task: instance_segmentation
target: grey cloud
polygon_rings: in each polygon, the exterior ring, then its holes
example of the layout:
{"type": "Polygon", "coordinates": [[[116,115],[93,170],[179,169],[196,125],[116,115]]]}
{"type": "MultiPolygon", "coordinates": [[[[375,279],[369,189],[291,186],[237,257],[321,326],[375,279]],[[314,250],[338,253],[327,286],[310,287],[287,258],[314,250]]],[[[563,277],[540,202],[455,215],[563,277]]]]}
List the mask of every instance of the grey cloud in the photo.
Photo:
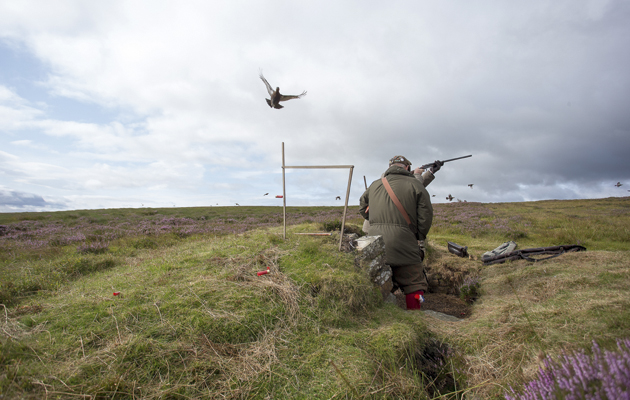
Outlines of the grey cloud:
{"type": "MultiPolygon", "coordinates": [[[[21,13],[9,16],[12,38],[22,42],[51,67],[49,89],[105,106],[113,104],[138,113],[132,125],[123,118],[108,125],[77,124],[73,131],[68,121],[43,121],[39,128],[56,141],[61,135],[83,153],[59,147],[58,165],[78,157],[83,161],[62,179],[95,179],[91,188],[54,181],[50,175],[17,177],[19,166],[37,158],[20,152],[20,160],[4,160],[5,186],[13,179],[58,188],[70,188],[78,194],[113,195],[119,190],[137,190],[162,184],[177,192],[179,206],[194,194],[236,199],[249,196],[255,202],[260,193],[279,191],[278,174],[265,173],[219,190],[213,185],[223,181],[237,181],[239,172],[221,168],[231,165],[256,171],[280,171],[280,142],[286,142],[287,165],[355,164],[351,201],[357,204],[365,175],[368,183],[380,176],[392,155],[405,154],[415,165],[473,153],[473,158],[446,165],[429,189],[441,202],[448,193],[470,201],[503,201],[621,195],[609,185],[618,181],[630,183],[630,113],[626,112],[630,101],[630,3],[623,0],[600,1],[562,0],[552,2],[535,0],[525,3],[404,1],[393,4],[334,2],[289,4],[275,1],[250,7],[226,6],[213,15],[203,3],[178,6],[178,19],[171,19],[165,9],[143,12],[147,4],[60,10],[47,21],[44,14],[21,13]],[[308,96],[283,110],[270,110],[264,100],[267,93],[257,74],[260,67],[270,81],[309,92],[308,96]],[[135,47],[147,41],[141,57],[136,57],[135,47]],[[83,51],[99,53],[97,58],[78,55],[83,51]],[[94,160],[111,165],[112,169],[98,168],[94,160]],[[281,21],[278,29],[267,20],[281,21]],[[120,19],[134,24],[114,24],[120,19]]],[[[338,174],[316,173],[291,176],[288,189],[300,194],[289,199],[335,205],[326,199],[346,188],[347,171],[338,174]]]]}
{"type": "Polygon", "coordinates": [[[40,195],[36,194],[16,191],[8,189],[0,189],[0,212],[30,211],[34,211],[62,209],[67,205],[62,202],[52,202],[45,199],[40,195]]]}

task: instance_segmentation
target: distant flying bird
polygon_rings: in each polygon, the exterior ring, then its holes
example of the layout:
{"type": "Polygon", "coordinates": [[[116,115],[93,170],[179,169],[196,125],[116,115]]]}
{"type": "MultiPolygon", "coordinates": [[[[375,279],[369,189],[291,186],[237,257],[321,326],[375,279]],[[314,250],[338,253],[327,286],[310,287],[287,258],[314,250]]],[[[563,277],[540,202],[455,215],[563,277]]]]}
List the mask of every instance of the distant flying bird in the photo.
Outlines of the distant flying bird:
{"type": "Polygon", "coordinates": [[[261,80],[265,83],[267,90],[270,96],[270,99],[266,99],[267,104],[272,108],[279,109],[283,108],[283,106],[279,104],[279,102],[294,99],[298,99],[306,95],[308,92],[304,91],[299,95],[282,95],[279,90],[277,86],[275,92],[271,86],[264,77],[261,70],[260,75],[261,80]]]}
{"type": "Polygon", "coordinates": [[[613,186],[619,187],[623,185],[619,182],[618,181],[616,185],[613,186]]]}
{"type": "Polygon", "coordinates": [[[468,186],[472,189],[473,188],[473,184],[468,184],[468,186]]]}
{"type": "Polygon", "coordinates": [[[236,206],[240,206],[238,205],[240,204],[236,203],[235,202],[236,206]]]}
{"type": "Polygon", "coordinates": [[[266,196],[270,193],[266,193],[262,196],[266,196]]]}
{"type": "Polygon", "coordinates": [[[437,195],[432,195],[432,197],[435,197],[437,195]]]}
{"type": "Polygon", "coordinates": [[[446,197],[447,200],[452,201],[454,198],[450,193],[449,196],[446,197]]]}
{"type": "Polygon", "coordinates": [[[336,200],[341,200],[341,198],[342,197],[338,196],[337,195],[336,200]]]}

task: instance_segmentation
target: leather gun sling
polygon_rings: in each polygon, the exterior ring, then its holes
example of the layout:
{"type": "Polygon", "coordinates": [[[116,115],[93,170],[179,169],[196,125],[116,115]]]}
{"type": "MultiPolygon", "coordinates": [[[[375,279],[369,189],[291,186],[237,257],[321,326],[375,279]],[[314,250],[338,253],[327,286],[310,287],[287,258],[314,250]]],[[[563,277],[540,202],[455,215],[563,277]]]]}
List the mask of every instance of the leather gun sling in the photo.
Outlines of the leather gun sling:
{"type": "Polygon", "coordinates": [[[390,185],[385,177],[383,177],[382,180],[384,186],[390,197],[410,227],[411,231],[415,234],[417,233],[417,228],[412,222],[409,216],[404,208],[393,191],[390,185]]]}

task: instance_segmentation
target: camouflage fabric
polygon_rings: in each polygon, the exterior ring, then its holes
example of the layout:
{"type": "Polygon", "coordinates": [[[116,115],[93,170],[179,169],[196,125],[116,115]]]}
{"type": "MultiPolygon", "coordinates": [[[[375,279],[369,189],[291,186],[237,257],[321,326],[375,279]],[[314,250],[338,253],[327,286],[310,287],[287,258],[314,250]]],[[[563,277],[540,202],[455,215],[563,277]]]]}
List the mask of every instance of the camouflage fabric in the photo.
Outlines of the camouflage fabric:
{"type": "Polygon", "coordinates": [[[482,255],[482,260],[483,260],[498,256],[505,254],[509,254],[510,253],[516,249],[517,245],[514,241],[507,241],[509,242],[505,242],[493,250],[486,252],[482,255]]]}

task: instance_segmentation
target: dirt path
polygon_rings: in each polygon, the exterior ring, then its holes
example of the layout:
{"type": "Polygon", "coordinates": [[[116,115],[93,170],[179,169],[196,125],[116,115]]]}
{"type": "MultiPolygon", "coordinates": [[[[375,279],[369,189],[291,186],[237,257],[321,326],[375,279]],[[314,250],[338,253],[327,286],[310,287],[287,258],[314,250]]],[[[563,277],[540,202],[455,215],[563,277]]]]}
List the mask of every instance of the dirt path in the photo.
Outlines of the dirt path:
{"type": "MultiPolygon", "coordinates": [[[[471,306],[456,296],[438,293],[426,293],[424,296],[426,301],[423,303],[422,310],[427,310],[449,315],[461,319],[469,317],[471,314],[471,306]]],[[[400,292],[396,292],[397,304],[402,308],[406,308],[405,303],[405,296],[400,292]]]]}

